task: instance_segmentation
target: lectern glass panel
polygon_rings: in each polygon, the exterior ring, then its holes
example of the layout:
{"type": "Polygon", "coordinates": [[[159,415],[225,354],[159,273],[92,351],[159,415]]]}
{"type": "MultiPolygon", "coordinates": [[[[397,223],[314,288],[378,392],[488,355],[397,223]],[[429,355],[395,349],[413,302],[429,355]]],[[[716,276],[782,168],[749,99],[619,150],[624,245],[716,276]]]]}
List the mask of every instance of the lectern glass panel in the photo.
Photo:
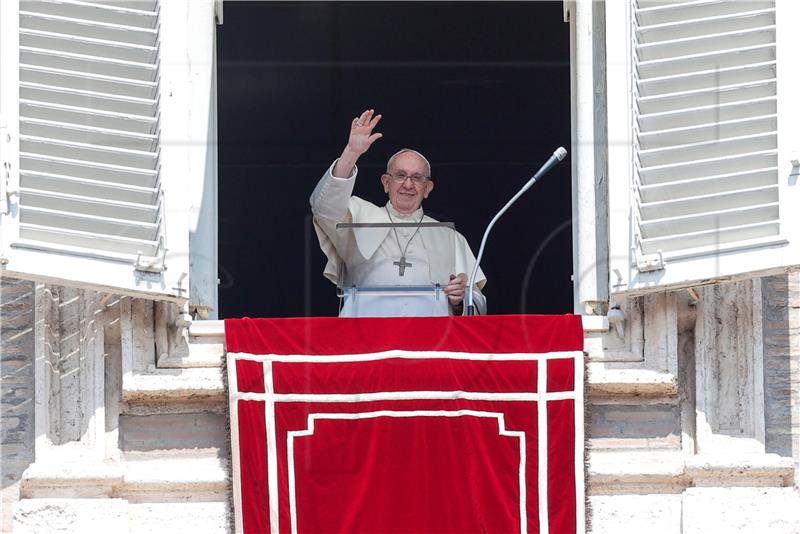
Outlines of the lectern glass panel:
{"type": "Polygon", "coordinates": [[[449,276],[455,273],[455,226],[451,223],[342,223],[337,226],[337,250],[340,256],[338,286],[342,304],[341,316],[427,316],[448,314],[448,301],[442,290],[449,281],[449,276]]]}

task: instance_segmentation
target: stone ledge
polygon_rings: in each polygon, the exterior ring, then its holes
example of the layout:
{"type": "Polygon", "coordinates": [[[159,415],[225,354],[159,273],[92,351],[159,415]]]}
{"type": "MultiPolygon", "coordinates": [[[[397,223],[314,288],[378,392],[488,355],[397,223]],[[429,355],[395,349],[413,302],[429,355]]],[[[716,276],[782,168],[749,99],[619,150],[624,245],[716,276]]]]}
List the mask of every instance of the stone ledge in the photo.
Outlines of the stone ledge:
{"type": "Polygon", "coordinates": [[[153,372],[140,374],[130,373],[123,376],[122,393],[123,402],[136,403],[180,402],[182,403],[204,401],[222,402],[225,398],[225,391],[221,368],[193,368],[176,370],[154,370],[153,372]]]}
{"type": "MultiPolygon", "coordinates": [[[[189,332],[190,336],[203,337],[215,337],[224,338],[224,320],[200,320],[198,321],[193,321],[189,327],[189,332]]],[[[605,332],[609,330],[609,325],[607,316],[598,316],[585,315],[581,316],[583,328],[585,332],[605,332]]]]}
{"type": "Polygon", "coordinates": [[[132,502],[205,501],[227,501],[230,488],[229,467],[226,461],[215,458],[170,458],[127,461],[123,463],[123,483],[114,490],[114,497],[123,497],[132,502]]]}
{"type": "Polygon", "coordinates": [[[188,501],[192,500],[205,501],[226,500],[229,490],[229,467],[227,462],[215,457],[196,458],[178,457],[114,462],[74,462],[44,465],[34,463],[24,472],[20,492],[21,498],[34,499],[57,498],[124,498],[131,501],[146,502],[188,501]]]}
{"type": "Polygon", "coordinates": [[[197,458],[166,458],[127,460],[121,463],[125,485],[134,485],[138,487],[163,488],[167,486],[178,488],[201,485],[213,489],[225,489],[229,483],[227,462],[215,457],[197,458]]]}
{"type": "Polygon", "coordinates": [[[159,356],[157,363],[157,367],[162,369],[181,368],[219,368],[222,364],[225,352],[224,343],[211,341],[204,338],[190,340],[188,344],[188,354],[166,354],[159,356]]]}
{"type": "Polygon", "coordinates": [[[583,328],[585,334],[589,333],[606,332],[609,330],[608,316],[598,316],[584,315],[581,316],[583,328]]]}
{"type": "Polygon", "coordinates": [[[677,493],[691,487],[790,487],[793,483],[794,467],[792,459],[770,454],[731,455],[725,456],[686,456],[683,452],[674,450],[654,451],[590,451],[588,493],[593,495],[677,493]]]}
{"type": "MultiPolygon", "coordinates": [[[[196,321],[190,327],[190,338],[197,341],[189,344],[189,356],[161,356],[158,367],[151,373],[126,375],[123,380],[123,401],[142,403],[161,401],[173,402],[180,398],[192,400],[203,399],[220,400],[225,396],[220,371],[224,350],[224,321],[196,321]]],[[[611,396],[640,397],[675,397],[678,391],[677,379],[674,374],[642,369],[606,369],[604,362],[590,362],[588,368],[588,378],[589,394],[594,397],[611,396]]],[[[606,316],[583,317],[585,332],[601,331],[608,328],[606,316]]]]}
{"type": "Polygon", "coordinates": [[[794,466],[793,459],[772,454],[722,455],[698,455],[686,459],[685,471],[692,479],[694,486],[733,487],[743,486],[754,487],[784,487],[793,485],[794,475],[794,466]]]}
{"type": "Polygon", "coordinates": [[[606,369],[602,362],[593,362],[588,364],[588,384],[590,396],[631,396],[654,397],[665,397],[676,396],[678,392],[677,376],[670,373],[663,373],[645,369],[606,369]]]}
{"type": "Polygon", "coordinates": [[[681,451],[589,451],[589,474],[587,492],[591,495],[678,493],[689,485],[684,473],[684,463],[681,451]]]}
{"type": "MultiPolygon", "coordinates": [[[[127,375],[123,377],[123,401],[144,401],[160,399],[188,400],[202,398],[219,400],[225,397],[222,376],[222,370],[218,368],[190,368],[188,369],[158,369],[151,373],[127,375]]],[[[590,396],[608,396],[613,395],[655,397],[667,397],[677,395],[677,378],[673,374],[641,369],[604,369],[602,363],[590,363],[588,376],[590,396]]]]}
{"type": "Polygon", "coordinates": [[[123,479],[122,470],[117,462],[69,461],[45,464],[38,462],[30,465],[23,474],[20,489],[20,497],[25,498],[56,498],[61,497],[70,498],[107,497],[113,492],[113,487],[120,484],[123,479]]]}
{"type": "Polygon", "coordinates": [[[215,337],[224,338],[225,329],[224,324],[224,320],[200,320],[198,321],[193,321],[189,327],[189,332],[190,336],[205,337],[215,337]]]}

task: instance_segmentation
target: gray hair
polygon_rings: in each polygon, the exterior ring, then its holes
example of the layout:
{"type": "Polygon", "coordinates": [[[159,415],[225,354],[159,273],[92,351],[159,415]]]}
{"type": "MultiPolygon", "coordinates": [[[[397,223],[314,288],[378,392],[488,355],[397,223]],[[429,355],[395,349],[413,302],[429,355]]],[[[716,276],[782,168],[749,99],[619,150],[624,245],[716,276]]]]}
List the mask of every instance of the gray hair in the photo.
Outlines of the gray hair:
{"type": "Polygon", "coordinates": [[[390,157],[387,163],[386,171],[389,172],[393,167],[396,158],[404,153],[412,153],[416,155],[424,161],[426,168],[426,177],[429,178],[431,177],[431,167],[430,163],[426,157],[418,151],[408,148],[403,148],[390,157]]]}

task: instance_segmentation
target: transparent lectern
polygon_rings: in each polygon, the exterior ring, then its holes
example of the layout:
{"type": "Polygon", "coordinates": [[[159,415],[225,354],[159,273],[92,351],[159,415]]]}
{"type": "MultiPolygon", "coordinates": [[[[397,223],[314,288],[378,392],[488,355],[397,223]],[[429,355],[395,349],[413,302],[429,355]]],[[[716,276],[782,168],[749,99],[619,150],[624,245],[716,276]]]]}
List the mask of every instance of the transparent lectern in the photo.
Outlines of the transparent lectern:
{"type": "Polygon", "coordinates": [[[449,315],[448,299],[443,290],[448,283],[450,274],[455,273],[455,227],[453,223],[427,222],[405,223],[337,223],[337,249],[340,259],[337,287],[340,300],[340,317],[444,316],[449,315]]]}

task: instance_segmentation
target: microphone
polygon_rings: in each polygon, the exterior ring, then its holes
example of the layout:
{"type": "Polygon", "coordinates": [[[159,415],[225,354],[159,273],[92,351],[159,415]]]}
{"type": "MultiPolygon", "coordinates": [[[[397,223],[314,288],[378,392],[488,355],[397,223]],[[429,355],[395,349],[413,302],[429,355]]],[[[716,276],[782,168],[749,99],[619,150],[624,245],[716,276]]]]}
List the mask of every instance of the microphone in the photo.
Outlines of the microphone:
{"type": "Polygon", "coordinates": [[[469,285],[468,292],[466,315],[474,315],[474,284],[471,282],[475,279],[483,255],[486,242],[489,234],[497,220],[507,211],[509,207],[531,187],[544,175],[548,172],[558,163],[566,157],[567,151],[563,147],[559,147],[534,175],[505,205],[494,217],[489,224],[486,229],[483,236],[474,268],[468,281],[469,285]]]}

